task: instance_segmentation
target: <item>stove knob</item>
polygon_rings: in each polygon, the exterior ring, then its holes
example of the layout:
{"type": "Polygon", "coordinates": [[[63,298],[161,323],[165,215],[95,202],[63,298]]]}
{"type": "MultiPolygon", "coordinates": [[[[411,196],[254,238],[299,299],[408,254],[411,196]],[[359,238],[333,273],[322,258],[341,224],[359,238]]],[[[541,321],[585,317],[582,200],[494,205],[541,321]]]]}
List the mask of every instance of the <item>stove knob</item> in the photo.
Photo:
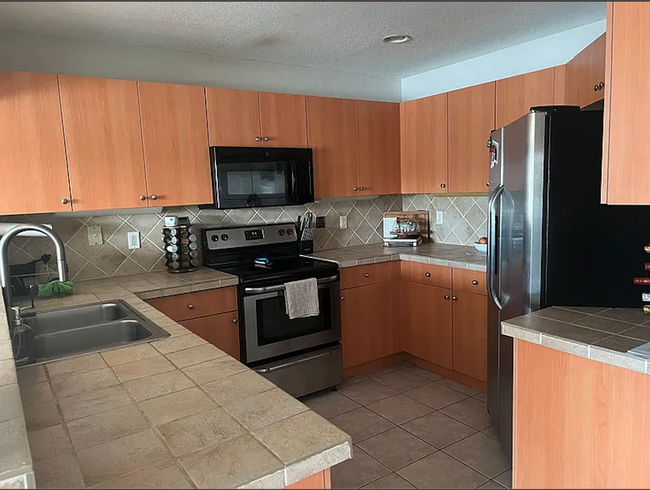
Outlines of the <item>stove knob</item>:
{"type": "Polygon", "coordinates": [[[287,229],[287,234],[289,235],[293,235],[294,231],[293,233],[293,229],[287,229]]]}
{"type": "Polygon", "coordinates": [[[219,240],[218,234],[217,236],[216,234],[211,236],[211,241],[216,242],[219,240]]]}
{"type": "Polygon", "coordinates": [[[280,236],[284,236],[285,235],[285,231],[282,229],[281,228],[278,232],[280,236]]]}
{"type": "Polygon", "coordinates": [[[223,241],[227,241],[229,238],[230,237],[226,234],[222,234],[221,236],[221,240],[223,241]]]}

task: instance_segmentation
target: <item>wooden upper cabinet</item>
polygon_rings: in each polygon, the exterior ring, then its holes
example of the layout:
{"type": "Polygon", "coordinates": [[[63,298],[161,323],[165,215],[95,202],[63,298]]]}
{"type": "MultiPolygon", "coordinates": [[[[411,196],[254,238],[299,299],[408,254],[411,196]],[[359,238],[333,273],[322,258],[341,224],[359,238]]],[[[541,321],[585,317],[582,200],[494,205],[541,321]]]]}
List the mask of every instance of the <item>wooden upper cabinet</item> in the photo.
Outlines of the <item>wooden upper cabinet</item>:
{"type": "Polygon", "coordinates": [[[0,181],[0,214],[36,213],[66,211],[71,210],[67,168],[57,81],[56,75],[14,72],[0,72],[0,146],[2,150],[2,163],[3,177],[0,181]]]}
{"type": "Polygon", "coordinates": [[[604,98],[605,77],[605,71],[606,43],[605,34],[603,34],[572,59],[566,66],[565,93],[565,99],[564,103],[568,105],[578,105],[582,107],[589,105],[604,98]]]}
{"type": "Polygon", "coordinates": [[[395,103],[364,101],[356,101],[357,116],[359,195],[400,194],[400,113],[399,104],[395,103]]]}
{"type": "Polygon", "coordinates": [[[314,165],[315,197],[320,198],[357,196],[357,146],[355,100],[308,96],[307,101],[308,139],[309,145],[313,150],[314,165]]]}
{"type": "Polygon", "coordinates": [[[551,68],[505,79],[496,81],[496,128],[507,125],[528,113],[532,106],[554,105],[554,68],[551,68]]]}
{"type": "Polygon", "coordinates": [[[259,98],[258,92],[206,87],[206,93],[207,111],[210,146],[236,146],[249,147],[262,145],[260,125],[259,98]]]}
{"type": "Polygon", "coordinates": [[[150,206],[177,206],[193,204],[204,204],[213,202],[204,88],[199,86],[138,82],[146,174],[150,206]]]}
{"type": "Polygon", "coordinates": [[[490,133],[495,127],[495,81],[455,91],[449,93],[449,193],[483,193],[488,191],[487,184],[489,180],[489,158],[485,142],[490,138],[490,133]]]}
{"type": "Polygon", "coordinates": [[[447,93],[401,103],[400,110],[401,192],[405,194],[424,193],[443,193],[448,192],[448,177],[447,173],[448,153],[447,137],[448,133],[448,98],[447,93]]]}
{"type": "Polygon", "coordinates": [[[454,289],[453,303],[453,369],[476,379],[487,382],[487,296],[469,293],[454,289]]]}
{"type": "Polygon", "coordinates": [[[138,102],[137,82],[132,81],[66,76],[59,76],[61,102],[70,179],[74,210],[90,210],[147,207],[147,194],[138,102]],[[146,196],[143,201],[139,196],[146,196]]]}
{"type": "Polygon", "coordinates": [[[607,22],[607,66],[604,91],[605,97],[602,196],[602,201],[611,204],[650,204],[650,117],[650,59],[647,48],[650,44],[650,3],[640,2],[609,2],[607,22]]]}
{"type": "Polygon", "coordinates": [[[306,96],[300,95],[260,92],[259,96],[262,143],[264,147],[284,147],[303,148],[307,147],[306,106],[306,96]]]}

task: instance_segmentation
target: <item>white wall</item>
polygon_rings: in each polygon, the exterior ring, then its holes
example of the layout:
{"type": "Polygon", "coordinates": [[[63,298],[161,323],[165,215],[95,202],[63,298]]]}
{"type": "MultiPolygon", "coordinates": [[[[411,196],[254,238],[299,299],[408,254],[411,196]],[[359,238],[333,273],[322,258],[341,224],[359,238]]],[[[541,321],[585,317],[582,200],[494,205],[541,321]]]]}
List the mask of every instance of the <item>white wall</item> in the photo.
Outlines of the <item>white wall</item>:
{"type": "Polygon", "coordinates": [[[605,32],[605,20],[590,24],[471,59],[402,79],[402,100],[406,101],[518,75],[567,63],[584,48],[605,32]]]}
{"type": "Polygon", "coordinates": [[[102,77],[256,90],[388,101],[401,101],[400,78],[378,76],[235,59],[160,49],[6,31],[0,31],[0,69],[102,77]]]}

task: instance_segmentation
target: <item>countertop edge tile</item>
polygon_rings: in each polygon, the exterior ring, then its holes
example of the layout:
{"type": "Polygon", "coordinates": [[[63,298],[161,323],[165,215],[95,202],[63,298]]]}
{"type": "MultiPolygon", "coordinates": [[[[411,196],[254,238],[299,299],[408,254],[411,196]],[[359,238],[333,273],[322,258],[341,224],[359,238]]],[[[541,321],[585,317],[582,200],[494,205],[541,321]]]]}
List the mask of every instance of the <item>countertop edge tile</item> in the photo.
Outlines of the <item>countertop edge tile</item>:
{"type": "Polygon", "coordinates": [[[351,442],[346,441],[317,454],[312,455],[298,462],[287,465],[285,469],[286,477],[285,486],[290,485],[316,473],[322,471],[335,465],[352,457],[351,442]]]}

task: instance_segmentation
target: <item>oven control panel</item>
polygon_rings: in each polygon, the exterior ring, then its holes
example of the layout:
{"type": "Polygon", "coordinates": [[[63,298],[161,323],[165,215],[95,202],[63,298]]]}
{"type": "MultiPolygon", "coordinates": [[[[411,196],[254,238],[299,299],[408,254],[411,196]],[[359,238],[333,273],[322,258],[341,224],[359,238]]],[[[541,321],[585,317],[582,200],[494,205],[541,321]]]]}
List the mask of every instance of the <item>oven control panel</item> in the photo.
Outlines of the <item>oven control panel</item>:
{"type": "Polygon", "coordinates": [[[259,245],[267,245],[296,242],[298,240],[295,223],[285,223],[281,224],[259,225],[247,227],[212,229],[205,229],[205,242],[208,250],[220,250],[259,245]]]}

